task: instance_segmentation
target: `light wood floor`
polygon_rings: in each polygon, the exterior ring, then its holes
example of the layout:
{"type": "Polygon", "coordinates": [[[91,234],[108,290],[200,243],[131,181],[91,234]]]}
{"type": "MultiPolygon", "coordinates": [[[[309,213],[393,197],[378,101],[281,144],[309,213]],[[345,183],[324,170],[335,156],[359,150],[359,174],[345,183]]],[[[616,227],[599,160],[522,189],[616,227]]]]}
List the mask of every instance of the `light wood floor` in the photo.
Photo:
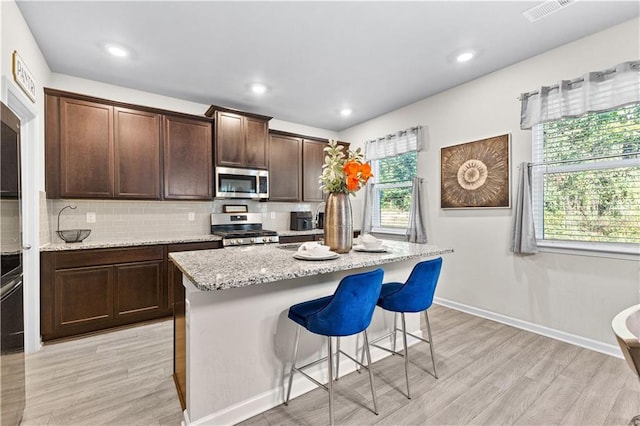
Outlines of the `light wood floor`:
{"type": "Polygon", "coordinates": [[[172,320],[167,320],[150,324],[53,344],[45,344],[41,351],[26,356],[26,405],[22,425],[92,425],[180,425],[183,416],[173,383],[172,320]]]}
{"type": "MultiPolygon", "coordinates": [[[[374,364],[373,372],[377,390],[380,415],[372,414],[367,375],[354,373],[339,380],[336,385],[336,422],[345,425],[439,425],[443,424],[592,425],[626,425],[634,415],[640,414],[640,385],[624,361],[490,321],[434,305],[430,311],[439,378],[435,379],[429,373],[431,366],[427,345],[419,344],[409,349],[412,360],[410,371],[413,399],[405,398],[403,363],[400,357],[390,357],[374,364]]],[[[23,425],[179,425],[182,418],[172,379],[172,322],[167,321],[46,346],[39,353],[27,356],[27,403],[23,425]]],[[[325,390],[317,389],[291,401],[288,407],[281,405],[246,421],[242,425],[320,425],[328,423],[328,402],[325,390]]]]}

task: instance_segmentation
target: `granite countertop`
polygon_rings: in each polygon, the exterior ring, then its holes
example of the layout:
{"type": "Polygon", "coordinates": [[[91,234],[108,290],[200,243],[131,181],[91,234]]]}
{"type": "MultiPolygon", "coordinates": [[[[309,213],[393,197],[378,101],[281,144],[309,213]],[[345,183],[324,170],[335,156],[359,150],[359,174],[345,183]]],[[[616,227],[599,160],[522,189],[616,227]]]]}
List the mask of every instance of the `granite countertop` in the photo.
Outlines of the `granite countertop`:
{"type": "Polygon", "coordinates": [[[431,245],[385,240],[384,244],[389,248],[387,253],[371,253],[352,251],[346,254],[341,254],[337,259],[321,261],[306,261],[293,258],[298,244],[266,245],[231,247],[218,250],[207,250],[192,252],[171,253],[169,256],[188,279],[201,291],[221,290],[302,277],[366,267],[407,260],[436,256],[454,252],[449,248],[441,248],[431,245]]]}
{"type": "MultiPolygon", "coordinates": [[[[174,244],[196,242],[221,241],[221,237],[209,234],[181,237],[163,237],[142,239],[122,240],[105,240],[85,241],[78,243],[53,242],[40,247],[40,252],[64,251],[105,248],[116,248],[166,244],[174,244]]],[[[297,231],[286,230],[284,231],[277,231],[279,236],[316,235],[323,235],[324,229],[311,229],[313,230],[297,231]]]]}
{"type": "Polygon", "coordinates": [[[109,240],[85,241],[77,243],[66,243],[62,242],[50,243],[41,247],[40,252],[61,251],[106,248],[115,248],[152,245],[198,242],[221,241],[221,237],[209,234],[186,237],[177,237],[155,238],[132,240],[109,240]]]}

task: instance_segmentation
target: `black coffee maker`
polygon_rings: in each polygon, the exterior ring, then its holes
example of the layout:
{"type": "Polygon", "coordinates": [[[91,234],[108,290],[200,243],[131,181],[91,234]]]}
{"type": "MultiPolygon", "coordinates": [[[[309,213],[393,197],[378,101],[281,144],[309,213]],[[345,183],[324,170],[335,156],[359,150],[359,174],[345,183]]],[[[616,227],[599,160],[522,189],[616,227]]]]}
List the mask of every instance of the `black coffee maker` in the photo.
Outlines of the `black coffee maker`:
{"type": "Polygon", "coordinates": [[[312,212],[308,211],[298,211],[296,212],[290,212],[290,230],[298,231],[311,230],[313,229],[313,217],[312,212]]]}
{"type": "Polygon", "coordinates": [[[316,225],[318,229],[323,229],[324,227],[324,219],[325,213],[323,212],[318,212],[317,217],[317,225],[316,225]]]}

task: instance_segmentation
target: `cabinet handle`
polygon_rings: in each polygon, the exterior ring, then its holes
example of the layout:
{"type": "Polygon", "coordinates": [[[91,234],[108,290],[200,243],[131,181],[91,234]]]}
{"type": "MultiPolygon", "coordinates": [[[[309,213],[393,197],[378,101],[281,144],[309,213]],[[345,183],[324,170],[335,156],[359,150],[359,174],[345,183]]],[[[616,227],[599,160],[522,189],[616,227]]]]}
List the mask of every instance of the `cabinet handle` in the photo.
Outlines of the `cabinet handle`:
{"type": "Polygon", "coordinates": [[[22,248],[26,251],[26,250],[30,250],[32,248],[31,244],[24,244],[22,248]]]}

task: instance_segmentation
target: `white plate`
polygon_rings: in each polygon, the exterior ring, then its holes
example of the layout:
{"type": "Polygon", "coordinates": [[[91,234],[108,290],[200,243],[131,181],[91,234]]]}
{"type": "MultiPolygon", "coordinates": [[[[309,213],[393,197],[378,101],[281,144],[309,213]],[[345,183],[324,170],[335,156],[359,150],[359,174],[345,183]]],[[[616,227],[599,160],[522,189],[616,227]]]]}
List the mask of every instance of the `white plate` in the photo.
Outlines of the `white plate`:
{"type": "Polygon", "coordinates": [[[329,260],[334,259],[339,257],[339,254],[334,252],[330,252],[327,254],[317,255],[313,255],[306,253],[300,252],[298,252],[293,255],[294,258],[301,260],[329,260]]]}
{"type": "Polygon", "coordinates": [[[365,252],[378,253],[387,252],[388,248],[387,247],[383,245],[379,247],[375,248],[368,248],[363,245],[357,245],[352,248],[356,251],[365,252]]]}

